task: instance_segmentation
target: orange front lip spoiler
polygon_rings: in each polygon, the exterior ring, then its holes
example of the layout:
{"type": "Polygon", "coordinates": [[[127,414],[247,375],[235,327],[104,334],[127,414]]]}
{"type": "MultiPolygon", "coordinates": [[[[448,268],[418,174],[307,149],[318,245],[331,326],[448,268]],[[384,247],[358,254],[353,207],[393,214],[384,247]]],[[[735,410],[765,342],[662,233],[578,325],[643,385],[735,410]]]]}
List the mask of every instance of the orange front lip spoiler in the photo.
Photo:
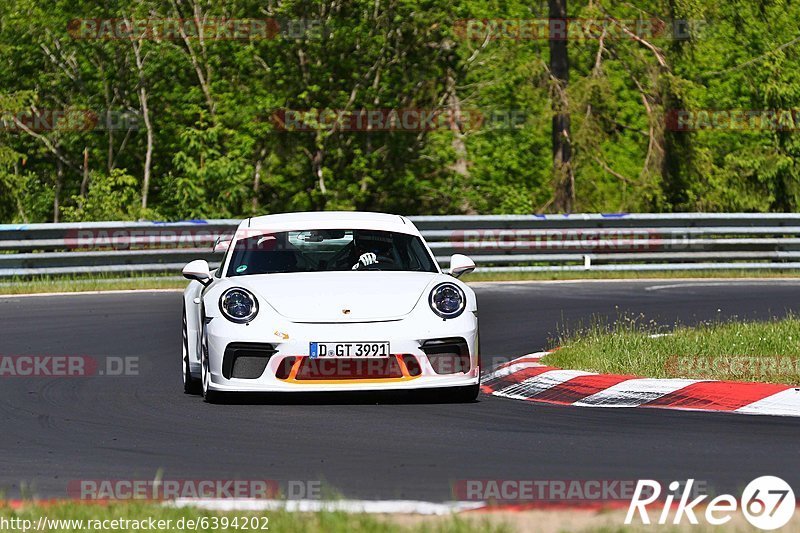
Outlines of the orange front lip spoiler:
{"type": "Polygon", "coordinates": [[[393,383],[409,381],[419,378],[422,372],[410,370],[409,366],[420,368],[413,355],[394,354],[388,358],[374,359],[356,359],[352,358],[330,359],[311,359],[307,356],[296,356],[287,378],[277,378],[287,383],[308,384],[353,384],[376,383],[393,383]],[[414,358],[414,366],[407,363],[406,358],[414,358]]]}

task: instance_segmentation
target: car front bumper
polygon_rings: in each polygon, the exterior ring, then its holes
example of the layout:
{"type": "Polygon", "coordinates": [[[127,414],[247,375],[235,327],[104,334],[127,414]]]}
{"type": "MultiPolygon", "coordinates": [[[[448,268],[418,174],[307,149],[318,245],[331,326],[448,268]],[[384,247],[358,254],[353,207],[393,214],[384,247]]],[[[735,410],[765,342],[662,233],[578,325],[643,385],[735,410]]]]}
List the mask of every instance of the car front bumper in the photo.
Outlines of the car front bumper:
{"type": "Polygon", "coordinates": [[[279,322],[270,328],[256,320],[248,325],[228,323],[223,317],[215,318],[207,327],[210,377],[209,390],[225,392],[314,392],[337,391],[401,390],[471,386],[478,384],[480,373],[477,317],[469,310],[456,319],[444,320],[415,320],[413,316],[401,320],[365,323],[307,323],[279,322]],[[401,371],[390,375],[377,371],[381,366],[378,359],[362,359],[346,358],[309,360],[310,342],[376,342],[389,341],[392,359],[401,371]],[[222,370],[225,351],[229,343],[270,344],[276,352],[269,359],[260,377],[250,378],[225,377],[222,370]],[[463,339],[468,353],[469,364],[458,367],[443,367],[425,352],[431,341],[442,339],[463,339]],[[343,378],[339,375],[316,376],[312,379],[304,379],[302,369],[327,360],[329,365],[339,364],[345,367],[367,369],[366,373],[359,372],[359,378],[343,378]],[[403,364],[410,356],[417,362],[418,368],[403,364]],[[287,367],[292,368],[287,376],[287,367]]]}

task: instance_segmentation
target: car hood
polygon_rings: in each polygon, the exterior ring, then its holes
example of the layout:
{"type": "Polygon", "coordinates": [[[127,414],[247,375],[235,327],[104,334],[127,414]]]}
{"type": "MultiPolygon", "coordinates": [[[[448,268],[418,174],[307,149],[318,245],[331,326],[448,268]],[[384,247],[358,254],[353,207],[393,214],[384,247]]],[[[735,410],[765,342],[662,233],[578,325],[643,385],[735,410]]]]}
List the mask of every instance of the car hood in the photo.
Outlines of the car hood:
{"type": "Polygon", "coordinates": [[[255,293],[260,302],[266,303],[278,313],[294,322],[310,323],[353,322],[367,322],[397,320],[410,313],[441,275],[436,273],[371,271],[357,272],[340,272],[272,274],[236,277],[229,280],[233,284],[239,284],[255,293]]]}

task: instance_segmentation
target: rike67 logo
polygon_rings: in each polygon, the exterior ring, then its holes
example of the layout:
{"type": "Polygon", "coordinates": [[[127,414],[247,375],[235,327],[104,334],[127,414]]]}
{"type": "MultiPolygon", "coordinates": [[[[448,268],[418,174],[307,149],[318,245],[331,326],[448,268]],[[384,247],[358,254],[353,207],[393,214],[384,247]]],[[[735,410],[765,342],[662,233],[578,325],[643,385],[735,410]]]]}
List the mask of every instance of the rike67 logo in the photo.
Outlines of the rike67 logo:
{"type": "MultiPolygon", "coordinates": [[[[762,476],[750,482],[745,488],[739,502],[734,496],[727,494],[719,495],[705,503],[704,519],[707,523],[713,525],[722,525],[728,523],[739,508],[749,523],[755,527],[764,530],[775,530],[787,524],[794,514],[796,502],[793,490],[783,479],[773,476],[762,476]]],[[[658,481],[639,479],[625,519],[625,524],[631,524],[637,512],[643,524],[651,524],[648,506],[661,508],[656,522],[663,525],[668,523],[671,511],[676,500],[675,512],[672,523],[676,525],[681,524],[684,518],[691,524],[695,525],[699,523],[695,509],[707,499],[709,495],[701,495],[691,500],[694,479],[688,479],[684,485],[675,480],[668,485],[669,492],[665,498],[661,498],[662,488],[658,481]],[[676,493],[682,488],[681,494],[676,493]]]]}

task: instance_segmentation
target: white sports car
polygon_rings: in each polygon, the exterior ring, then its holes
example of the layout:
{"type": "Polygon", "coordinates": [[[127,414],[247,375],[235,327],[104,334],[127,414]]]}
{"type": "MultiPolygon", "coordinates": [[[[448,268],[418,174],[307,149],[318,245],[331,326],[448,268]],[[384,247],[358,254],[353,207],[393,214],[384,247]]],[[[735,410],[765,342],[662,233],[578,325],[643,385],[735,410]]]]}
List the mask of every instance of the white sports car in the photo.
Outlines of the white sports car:
{"type": "Polygon", "coordinates": [[[313,212],[270,215],[247,219],[240,224],[232,240],[217,244],[226,251],[218,270],[211,272],[205,260],[194,260],[183,269],[183,275],[192,281],[184,292],[183,335],[183,374],[186,393],[199,388],[208,402],[227,392],[298,392],[418,389],[437,388],[448,400],[471,401],[478,395],[480,374],[476,294],[456,277],[475,269],[475,263],[461,254],[452,255],[449,275],[442,272],[415,225],[403,216],[360,212],[313,212]]]}

